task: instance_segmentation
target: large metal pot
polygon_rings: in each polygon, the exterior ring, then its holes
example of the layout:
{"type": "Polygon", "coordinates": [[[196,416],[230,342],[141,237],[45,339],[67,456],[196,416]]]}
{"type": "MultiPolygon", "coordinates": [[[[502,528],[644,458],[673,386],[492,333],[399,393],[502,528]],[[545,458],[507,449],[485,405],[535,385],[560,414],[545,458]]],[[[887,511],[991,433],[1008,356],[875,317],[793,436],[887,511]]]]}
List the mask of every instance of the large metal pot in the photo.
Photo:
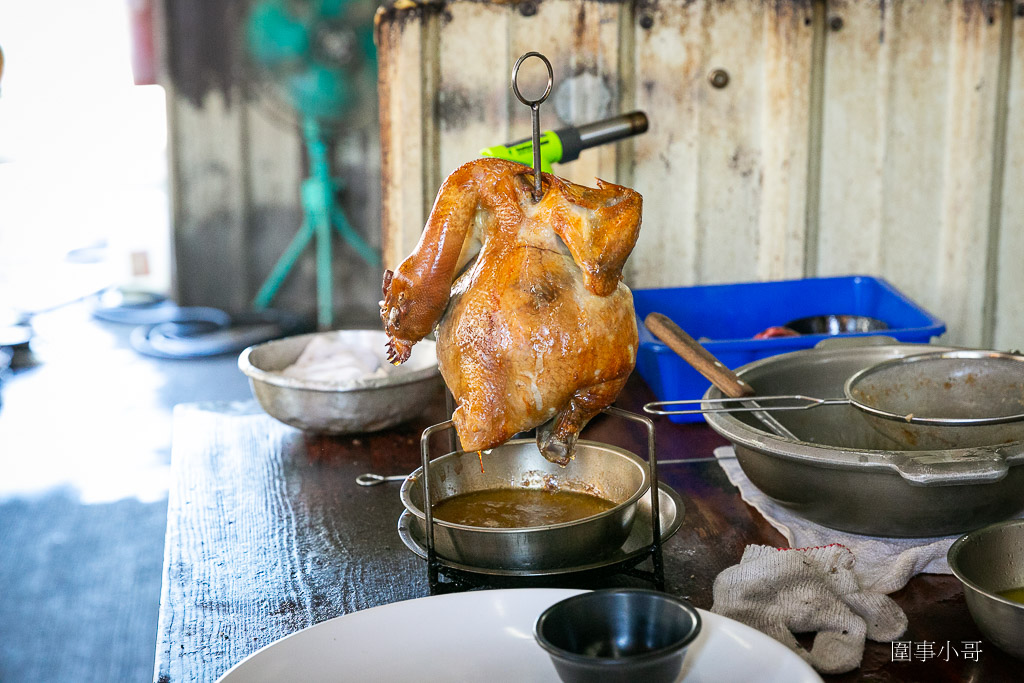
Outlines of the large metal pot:
{"type": "MultiPolygon", "coordinates": [[[[960,533],[1011,517],[1024,508],[1024,441],[998,445],[942,450],[893,450],[890,441],[870,427],[862,412],[849,405],[834,405],[806,411],[775,412],[776,418],[801,439],[795,443],[768,433],[752,415],[737,413],[706,413],[707,423],[733,443],[740,465],[753,484],[778,503],[815,522],[849,532],[883,536],[920,537],[960,533]]],[[[930,345],[893,344],[880,340],[851,346],[849,340],[838,343],[824,342],[816,348],[767,358],[741,367],[736,372],[761,394],[841,395],[845,381],[858,371],[887,360],[949,348],[930,345]]],[[[713,386],[705,395],[706,400],[723,397],[713,386]]]]}
{"type": "MultiPolygon", "coordinates": [[[[455,452],[437,457],[430,462],[430,492],[435,502],[466,492],[508,487],[553,488],[594,494],[615,503],[615,507],[600,514],[561,524],[526,528],[493,528],[462,525],[434,519],[434,548],[441,557],[472,567],[500,569],[545,569],[590,563],[618,549],[630,533],[640,499],[650,488],[647,464],[637,456],[621,448],[580,439],[576,447],[576,456],[565,469],[541,457],[534,439],[512,440],[487,452],[482,473],[476,452],[455,452]]],[[[400,494],[404,506],[413,515],[422,535],[425,525],[421,466],[403,482],[400,494]]]]}

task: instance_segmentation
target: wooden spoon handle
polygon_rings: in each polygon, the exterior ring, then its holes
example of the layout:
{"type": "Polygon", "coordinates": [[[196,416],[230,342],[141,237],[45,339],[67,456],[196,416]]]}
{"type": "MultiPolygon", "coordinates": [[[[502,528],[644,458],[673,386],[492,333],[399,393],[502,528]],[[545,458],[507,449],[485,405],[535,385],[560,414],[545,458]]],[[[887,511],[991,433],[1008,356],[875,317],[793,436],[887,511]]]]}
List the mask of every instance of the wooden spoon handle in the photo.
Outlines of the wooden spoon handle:
{"type": "Polygon", "coordinates": [[[645,317],[645,326],[657,337],[691,365],[727,396],[731,398],[739,398],[751,396],[755,393],[753,388],[741,379],[675,323],[665,315],[654,312],[645,317]]]}

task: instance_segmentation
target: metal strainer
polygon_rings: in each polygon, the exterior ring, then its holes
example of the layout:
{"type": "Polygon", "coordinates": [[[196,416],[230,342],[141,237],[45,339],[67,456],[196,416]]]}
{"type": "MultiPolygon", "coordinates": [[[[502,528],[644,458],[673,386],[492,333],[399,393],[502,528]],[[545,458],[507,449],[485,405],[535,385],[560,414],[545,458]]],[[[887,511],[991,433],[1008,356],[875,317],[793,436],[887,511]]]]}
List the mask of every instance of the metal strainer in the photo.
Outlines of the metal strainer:
{"type": "MultiPolygon", "coordinates": [[[[767,412],[808,409],[820,406],[849,404],[858,409],[875,430],[904,448],[915,449],[961,448],[992,445],[1024,440],[1024,356],[987,350],[954,350],[920,354],[889,360],[869,367],[850,376],[844,386],[845,398],[817,398],[798,394],[757,397],[758,409],[767,412]]],[[[645,412],[658,415],[734,412],[751,412],[750,408],[740,406],[738,399],[722,398],[647,403],[644,407],[645,412]],[[665,410],[666,406],[700,404],[702,408],[693,410],[665,410]]]]}

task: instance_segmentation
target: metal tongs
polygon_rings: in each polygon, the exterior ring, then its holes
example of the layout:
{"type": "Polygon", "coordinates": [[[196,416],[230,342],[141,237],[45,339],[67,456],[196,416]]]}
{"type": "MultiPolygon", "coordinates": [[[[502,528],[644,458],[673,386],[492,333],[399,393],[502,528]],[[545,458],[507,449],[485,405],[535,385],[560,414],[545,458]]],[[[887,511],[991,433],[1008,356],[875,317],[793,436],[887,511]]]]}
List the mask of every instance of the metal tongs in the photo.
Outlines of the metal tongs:
{"type": "Polygon", "coordinates": [[[511,78],[511,86],[514,93],[521,102],[531,108],[532,118],[532,140],[534,177],[533,198],[535,202],[539,202],[543,195],[542,184],[542,167],[540,147],[540,125],[539,106],[549,97],[553,83],[553,70],[549,61],[542,53],[532,51],[524,54],[517,60],[513,68],[511,78]],[[531,100],[524,97],[519,88],[517,82],[520,68],[524,61],[531,57],[537,57],[544,63],[548,74],[546,88],[541,96],[535,100],[531,100]]]}

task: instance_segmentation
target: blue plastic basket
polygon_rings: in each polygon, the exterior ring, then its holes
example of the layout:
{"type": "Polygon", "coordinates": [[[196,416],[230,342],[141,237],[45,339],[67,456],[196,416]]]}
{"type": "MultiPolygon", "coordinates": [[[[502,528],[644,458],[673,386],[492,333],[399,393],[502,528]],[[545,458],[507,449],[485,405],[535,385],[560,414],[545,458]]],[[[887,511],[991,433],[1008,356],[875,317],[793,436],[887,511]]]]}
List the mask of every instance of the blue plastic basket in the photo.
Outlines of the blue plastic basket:
{"type": "MultiPolygon", "coordinates": [[[[804,317],[833,314],[869,316],[883,321],[890,327],[886,331],[836,335],[846,337],[883,334],[902,342],[927,343],[945,331],[945,324],[909,299],[884,280],[865,275],[780,281],[634,290],[633,295],[638,321],[640,344],[636,366],[659,400],[700,399],[711,384],[667,346],[655,338],[643,325],[644,318],[651,312],[659,312],[670,318],[728,367],[733,369],[762,358],[812,347],[830,335],[823,334],[753,340],[760,331],[804,317]]],[[[700,415],[672,416],[675,422],[695,422],[704,420],[700,415]]]]}

